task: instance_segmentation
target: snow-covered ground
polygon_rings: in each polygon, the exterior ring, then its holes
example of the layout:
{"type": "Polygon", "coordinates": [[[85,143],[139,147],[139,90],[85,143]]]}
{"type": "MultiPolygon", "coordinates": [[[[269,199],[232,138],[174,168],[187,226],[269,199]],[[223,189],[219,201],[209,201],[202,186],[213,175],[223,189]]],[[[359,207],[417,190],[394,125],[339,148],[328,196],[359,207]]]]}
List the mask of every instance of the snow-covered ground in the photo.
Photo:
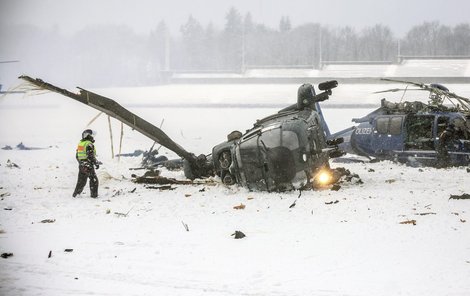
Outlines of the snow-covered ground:
{"type": "MultiPolygon", "coordinates": [[[[388,162],[375,163],[331,164],[345,167],[360,176],[364,184],[344,184],[339,191],[326,190],[303,192],[273,193],[250,192],[242,187],[217,185],[178,186],[172,191],[160,191],[130,182],[131,168],[139,166],[140,158],[111,159],[108,120],[103,114],[90,126],[98,132],[96,145],[99,159],[105,163],[98,171],[100,182],[99,199],[90,199],[88,187],[78,199],[71,196],[76,181],[77,167],[74,154],[81,132],[98,111],[57,95],[45,94],[36,97],[8,96],[0,99],[0,147],[22,143],[28,146],[48,148],[41,150],[0,150],[0,253],[14,253],[10,258],[0,258],[0,295],[470,295],[470,200],[449,200],[450,194],[470,193],[469,173],[466,168],[439,169],[427,168],[418,169],[388,162]],[[236,240],[231,235],[237,230],[246,234],[246,238],[236,240]],[[15,163],[20,168],[7,166],[8,161],[15,163]],[[246,205],[244,209],[233,209],[240,204],[246,205]],[[414,220],[416,225],[399,223],[414,220]]],[[[274,108],[168,108],[160,105],[179,103],[181,96],[162,96],[156,103],[151,100],[155,90],[130,89],[121,91],[120,102],[156,125],[163,123],[163,129],[187,150],[205,154],[232,130],[249,128],[254,120],[274,112],[274,108]],[[144,99],[133,99],[134,92],[141,92],[144,99]]],[[[349,126],[351,117],[359,117],[369,111],[364,109],[324,109],[333,132],[349,126]]],[[[122,152],[150,149],[152,141],[125,127],[122,152]]],[[[118,150],[120,125],[112,119],[115,154],[118,150]]],[[[337,89],[341,93],[355,94],[360,86],[346,85],[337,89]]],[[[250,85],[244,88],[245,93],[258,92],[258,86],[250,85]]],[[[210,98],[187,91],[203,102],[211,102],[210,98]]],[[[117,90],[100,90],[103,94],[113,97],[117,90]]],[[[183,172],[163,172],[183,179],[183,172]]],[[[162,148],[159,152],[171,158],[175,155],[162,148]]]]}

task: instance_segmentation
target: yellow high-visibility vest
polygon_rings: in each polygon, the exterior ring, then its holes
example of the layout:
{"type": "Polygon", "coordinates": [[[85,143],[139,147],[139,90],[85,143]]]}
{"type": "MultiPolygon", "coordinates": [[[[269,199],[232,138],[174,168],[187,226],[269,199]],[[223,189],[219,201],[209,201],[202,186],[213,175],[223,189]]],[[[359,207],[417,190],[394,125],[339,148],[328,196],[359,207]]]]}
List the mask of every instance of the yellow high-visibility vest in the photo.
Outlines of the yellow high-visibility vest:
{"type": "MultiPolygon", "coordinates": [[[[88,158],[86,150],[87,146],[91,144],[92,146],[92,142],[88,140],[81,140],[79,143],[76,151],[78,160],[87,160],[88,158]]],[[[96,157],[96,149],[94,145],[93,146],[93,152],[96,157]]]]}

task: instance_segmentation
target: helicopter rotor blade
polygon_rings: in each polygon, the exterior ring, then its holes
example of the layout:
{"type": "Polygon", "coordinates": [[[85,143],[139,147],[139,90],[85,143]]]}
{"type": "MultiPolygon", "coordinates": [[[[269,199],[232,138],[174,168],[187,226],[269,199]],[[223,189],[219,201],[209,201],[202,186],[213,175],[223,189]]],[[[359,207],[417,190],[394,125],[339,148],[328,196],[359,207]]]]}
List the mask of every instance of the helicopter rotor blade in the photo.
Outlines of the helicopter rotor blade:
{"type": "Polygon", "coordinates": [[[391,89],[380,91],[373,92],[374,94],[390,92],[407,91],[424,91],[424,89],[414,89],[398,88],[394,88],[396,89],[391,89]]]}
{"type": "Polygon", "coordinates": [[[409,84],[414,85],[421,88],[425,88],[426,86],[425,84],[413,82],[412,81],[408,81],[396,79],[384,78],[380,78],[380,80],[385,81],[401,83],[409,84]]]}
{"type": "MultiPolygon", "coordinates": [[[[384,81],[409,84],[419,87],[420,89],[428,91],[437,95],[448,99],[448,100],[453,99],[457,100],[465,109],[470,110],[470,99],[462,97],[448,91],[431,85],[427,85],[422,83],[417,83],[415,82],[396,79],[386,78],[381,78],[380,80],[384,81]]],[[[390,91],[397,91],[400,89],[393,89],[390,91]]],[[[385,92],[387,91],[382,91],[385,92]]]]}
{"type": "Polygon", "coordinates": [[[78,87],[80,94],[73,93],[65,89],[63,89],[39,79],[35,79],[25,75],[18,77],[42,89],[52,91],[73,99],[100,111],[122,122],[130,127],[172,151],[181,157],[191,162],[195,162],[195,155],[187,151],[168,136],[162,130],[131,112],[113,100],[78,87]]]}

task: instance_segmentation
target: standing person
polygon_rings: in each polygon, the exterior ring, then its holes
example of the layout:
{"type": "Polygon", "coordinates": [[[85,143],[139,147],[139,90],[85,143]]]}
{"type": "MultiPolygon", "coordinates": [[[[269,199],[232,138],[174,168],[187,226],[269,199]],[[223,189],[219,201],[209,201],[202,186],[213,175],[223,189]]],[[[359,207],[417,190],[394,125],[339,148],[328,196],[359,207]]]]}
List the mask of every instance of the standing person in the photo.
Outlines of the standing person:
{"type": "Polygon", "coordinates": [[[90,181],[90,193],[92,198],[96,198],[98,195],[98,187],[99,183],[95,172],[95,168],[98,169],[99,167],[99,163],[96,159],[96,150],[94,144],[93,131],[89,129],[82,132],[82,138],[78,144],[76,152],[76,158],[79,164],[79,170],[77,183],[74,191],[73,196],[74,197],[81,193],[87,182],[87,177],[90,181]]]}

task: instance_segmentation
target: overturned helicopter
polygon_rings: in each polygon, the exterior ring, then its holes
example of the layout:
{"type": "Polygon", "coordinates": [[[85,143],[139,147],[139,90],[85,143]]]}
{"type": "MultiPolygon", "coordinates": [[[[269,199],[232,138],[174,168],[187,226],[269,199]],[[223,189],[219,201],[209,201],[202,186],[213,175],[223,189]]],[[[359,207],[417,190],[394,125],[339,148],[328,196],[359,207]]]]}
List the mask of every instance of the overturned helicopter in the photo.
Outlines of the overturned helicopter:
{"type": "Polygon", "coordinates": [[[201,178],[218,175],[224,184],[228,185],[239,184],[251,190],[272,191],[280,191],[304,188],[317,184],[331,184],[338,180],[339,174],[329,169],[329,158],[342,155],[337,145],[341,143],[341,139],[333,139],[327,140],[325,133],[319,102],[327,100],[332,93],[331,89],[337,87],[337,81],[329,81],[319,84],[318,88],[323,92],[316,94],[313,86],[309,84],[301,85],[298,91],[298,99],[296,103],[281,110],[277,113],[257,121],[254,126],[243,134],[237,131],[230,133],[226,141],[214,147],[211,154],[198,156],[189,152],[176,143],[159,128],[139,117],[112,100],[81,88],[78,94],[69,91],[58,87],[39,79],[35,79],[28,76],[18,77],[43,90],[49,90],[71,98],[98,110],[122,122],[170,150],[174,152],[184,160],[184,175],[189,179],[201,178]]]}
{"type": "Polygon", "coordinates": [[[382,99],[380,108],[361,118],[351,120],[357,125],[328,136],[332,139],[343,136],[344,142],[339,145],[341,149],[349,153],[364,156],[378,160],[393,160],[415,166],[431,166],[440,167],[470,165],[470,100],[450,92],[445,86],[438,84],[424,84],[385,78],[381,80],[407,84],[407,88],[401,89],[397,88],[378,92],[377,93],[418,90],[429,92],[429,99],[427,103],[416,101],[406,101],[395,103],[382,99]],[[444,130],[448,135],[442,137],[444,130]]]}

